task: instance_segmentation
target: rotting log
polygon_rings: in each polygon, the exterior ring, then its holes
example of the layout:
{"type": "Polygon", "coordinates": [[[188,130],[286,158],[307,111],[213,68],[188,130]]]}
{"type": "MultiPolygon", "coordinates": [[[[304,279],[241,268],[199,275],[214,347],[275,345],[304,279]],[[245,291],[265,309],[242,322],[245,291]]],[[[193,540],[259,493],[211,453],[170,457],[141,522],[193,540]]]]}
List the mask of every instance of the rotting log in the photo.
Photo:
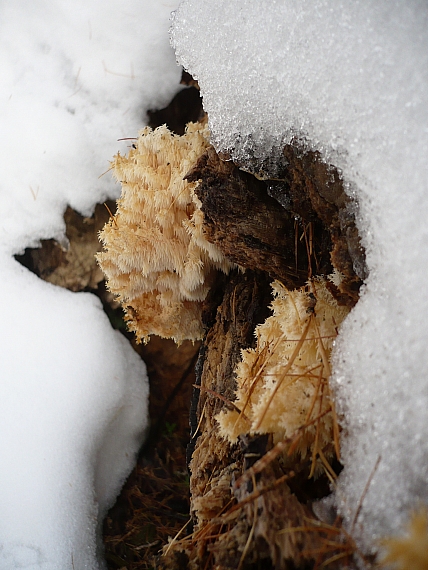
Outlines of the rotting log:
{"type": "Polygon", "coordinates": [[[365,274],[364,252],[360,244],[351,201],[344,192],[342,182],[336,170],[322,163],[317,153],[304,153],[289,145],[284,151],[287,166],[280,180],[261,180],[220,159],[210,147],[187,176],[190,181],[200,180],[196,192],[202,203],[205,234],[208,240],[217,245],[229,260],[240,265],[245,271],[234,270],[229,276],[220,276],[205,302],[203,315],[206,332],[199,355],[191,417],[191,443],[189,447],[192,533],[171,543],[157,563],[159,568],[268,569],[313,568],[330,558],[333,567],[352,566],[353,543],[341,533],[340,526],[327,527],[318,522],[311,509],[311,502],[328,494],[329,489],[326,477],[308,481],[310,462],[278,455],[253,472],[254,464],[260,465],[273,444],[270,435],[240,437],[238,444],[232,444],[220,437],[215,417],[222,409],[233,409],[236,384],[234,371],[242,349],[255,346],[254,328],[268,317],[271,299],[270,282],[276,278],[289,288],[301,287],[312,275],[329,274],[334,269],[341,274],[341,283],[329,286],[338,303],[353,307],[358,299],[358,292],[365,274]]]}
{"type": "Polygon", "coordinates": [[[204,214],[204,230],[208,240],[217,245],[228,259],[243,267],[267,272],[271,277],[280,280],[290,289],[305,285],[309,274],[317,275],[330,273],[332,269],[329,253],[331,246],[329,235],[320,221],[313,215],[306,216],[304,224],[300,223],[293,212],[284,208],[279,202],[267,193],[268,184],[239,169],[231,162],[222,162],[214,149],[210,147],[187,176],[187,180],[194,181],[201,180],[195,191],[202,203],[202,210],[204,214]]]}
{"type": "Polygon", "coordinates": [[[304,525],[304,516],[310,516],[310,510],[300,504],[285,482],[276,483],[284,473],[277,461],[267,466],[258,482],[257,488],[271,489],[252,500],[248,500],[256,489],[252,480],[239,488],[234,488],[234,482],[268,451],[271,444],[268,437],[264,436],[243,439],[238,445],[232,445],[219,436],[215,416],[225,407],[233,406],[235,383],[233,371],[240,357],[240,350],[254,345],[254,327],[266,319],[271,296],[270,279],[266,273],[248,270],[245,274],[235,270],[225,281],[222,302],[216,307],[209,307],[206,316],[206,324],[212,323],[203,342],[197,376],[199,398],[197,411],[198,427],[197,439],[190,464],[191,478],[191,512],[195,522],[194,530],[197,546],[190,557],[197,567],[211,559],[210,568],[238,568],[245,559],[245,567],[256,564],[284,567],[284,560],[303,560],[301,553],[312,549],[312,538],[303,532],[276,534],[291,524],[295,528],[304,525]],[[251,543],[245,554],[247,541],[252,534],[251,543]],[[219,535],[218,541],[210,538],[219,535]],[[243,508],[236,508],[242,502],[243,508]]]}
{"type": "MultiPolygon", "coordinates": [[[[325,477],[308,481],[309,466],[304,462],[287,462],[280,456],[265,464],[263,470],[237,485],[242,475],[248,474],[273,446],[270,436],[244,437],[234,446],[219,437],[214,416],[224,408],[233,407],[235,384],[234,369],[242,348],[254,346],[254,328],[269,315],[270,281],[275,277],[291,288],[302,286],[310,275],[329,274],[334,267],[344,277],[339,285],[329,284],[338,302],[351,306],[357,302],[359,288],[366,275],[364,256],[355,225],[355,211],[336,170],[323,162],[317,153],[304,151],[293,143],[284,148],[284,166],[276,180],[259,180],[228,161],[222,161],[211,148],[189,174],[189,179],[200,180],[198,192],[205,218],[205,234],[228,258],[246,269],[245,273],[235,271],[227,277],[220,274],[204,305],[203,316],[206,334],[199,353],[191,417],[192,435],[188,450],[191,470],[191,508],[193,532],[181,535],[158,561],[157,567],[172,569],[220,568],[225,569],[311,568],[335,556],[342,568],[353,548],[339,528],[318,526],[311,510],[311,501],[328,493],[325,477]]],[[[109,568],[121,568],[129,563],[134,568],[149,568],[151,553],[159,547],[161,540],[150,542],[146,536],[132,549],[133,536],[129,529],[137,536],[146,523],[136,522],[138,512],[149,511],[147,497],[155,498],[168,514],[171,510],[165,496],[154,496],[155,483],[171,490],[177,481],[165,478],[166,464],[172,464],[170,448],[163,454],[163,445],[156,440],[148,443],[154,446],[158,462],[152,466],[147,456],[138,465],[116,508],[120,512],[111,525],[123,526],[122,535],[107,533],[106,550],[115,560],[108,557],[109,568]],[[161,462],[162,480],[158,477],[161,462]]],[[[42,250],[30,250],[16,258],[41,277],[76,291],[96,287],[101,277],[92,256],[100,248],[93,238],[102,226],[97,221],[81,220],[69,209],[65,215],[68,231],[71,252],[67,253],[53,240],[44,241],[42,250]],[[85,247],[85,257],[93,265],[82,273],[80,262],[74,263],[73,242],[79,243],[85,229],[91,230],[81,242],[91,242],[93,251],[85,247]]],[[[171,129],[178,133],[184,132],[184,123],[201,115],[201,105],[196,91],[185,90],[176,98],[169,109],[149,114],[153,128],[167,121],[171,129]],[[185,113],[180,113],[186,96],[185,113]]],[[[152,398],[174,384],[176,373],[168,371],[160,383],[159,362],[171,357],[167,341],[157,339],[157,345],[139,348],[154,351],[152,372],[149,354],[144,354],[152,373],[152,398]]],[[[107,210],[101,204],[95,214],[108,219],[107,210]]],[[[183,414],[181,405],[171,413],[172,419],[183,414]]],[[[152,418],[166,406],[160,400],[152,418]]],[[[162,510],[162,524],[167,535],[165,515],[162,510]]],[[[182,387],[181,379],[175,386],[182,387]]]]}

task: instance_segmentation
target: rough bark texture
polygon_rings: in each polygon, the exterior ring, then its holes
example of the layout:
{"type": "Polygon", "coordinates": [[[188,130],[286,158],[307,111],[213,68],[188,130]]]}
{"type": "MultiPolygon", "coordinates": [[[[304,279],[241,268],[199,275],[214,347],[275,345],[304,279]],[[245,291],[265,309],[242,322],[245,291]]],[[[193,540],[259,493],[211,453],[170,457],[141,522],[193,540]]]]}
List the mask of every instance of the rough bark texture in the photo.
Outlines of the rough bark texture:
{"type": "Polygon", "coordinates": [[[278,460],[266,467],[257,489],[273,487],[251,502],[247,499],[255,490],[252,481],[234,490],[233,483],[267,451],[271,445],[267,436],[243,439],[238,445],[231,445],[219,436],[215,417],[224,407],[233,406],[235,380],[233,371],[240,358],[240,350],[255,345],[254,328],[269,316],[268,306],[271,299],[270,279],[266,273],[248,270],[244,274],[236,270],[225,281],[223,297],[219,306],[215,308],[216,291],[208,302],[205,317],[209,328],[202,346],[197,374],[200,394],[197,412],[199,423],[198,437],[190,465],[191,512],[195,523],[195,533],[198,537],[196,548],[189,551],[190,567],[199,568],[208,563],[212,568],[236,569],[245,560],[244,567],[287,568],[296,561],[312,560],[312,554],[305,555],[313,545],[313,537],[301,532],[277,534],[282,528],[303,526],[305,516],[310,516],[310,510],[300,504],[285,482],[276,485],[276,481],[286,472],[278,460]],[[246,550],[247,539],[252,534],[251,547],[246,550]],[[210,538],[218,535],[218,540],[210,538]]]}
{"type": "MultiPolygon", "coordinates": [[[[254,342],[253,332],[256,325],[264,321],[268,314],[267,306],[270,298],[269,278],[262,274],[249,271],[243,274],[235,270],[226,283],[222,303],[215,309],[214,320],[203,342],[197,369],[199,389],[200,393],[197,414],[199,420],[199,434],[190,466],[191,470],[191,494],[201,507],[192,506],[192,510],[197,513],[198,522],[207,521],[213,516],[213,510],[205,496],[208,492],[216,493],[215,488],[208,482],[214,477],[220,476],[221,472],[231,464],[235,455],[240,453],[238,449],[224,441],[219,435],[214,417],[234,399],[235,386],[234,369],[240,358],[240,349],[252,346],[254,342]]],[[[212,317],[207,311],[206,318],[210,322],[212,317]]],[[[220,509],[214,509],[217,514],[220,509]]]]}
{"type": "Polygon", "coordinates": [[[190,181],[201,180],[196,191],[202,203],[205,230],[208,240],[220,247],[227,258],[243,267],[265,271],[272,277],[280,280],[288,288],[301,287],[312,275],[329,275],[335,268],[342,276],[342,282],[337,286],[330,283],[331,291],[339,303],[353,307],[358,299],[359,289],[366,275],[365,256],[355,223],[355,205],[343,190],[343,183],[336,169],[322,162],[318,152],[302,152],[295,146],[289,145],[283,150],[287,165],[280,180],[259,180],[254,176],[237,168],[232,162],[223,162],[213,148],[209,148],[186,177],[190,181]]]}
{"type": "Polygon", "coordinates": [[[231,162],[222,162],[214,149],[210,147],[186,178],[191,181],[200,180],[196,192],[202,203],[202,210],[204,214],[204,227],[208,240],[219,246],[227,258],[243,267],[265,271],[273,278],[280,279],[288,288],[294,288],[304,285],[311,274],[329,274],[332,270],[329,253],[331,246],[329,234],[315,215],[306,216],[303,224],[277,200],[268,195],[268,184],[239,169],[231,162]]]}
{"type": "MultiPolygon", "coordinates": [[[[288,465],[279,457],[265,466],[263,471],[238,486],[235,482],[252,467],[273,446],[269,436],[244,437],[234,446],[219,436],[215,417],[223,408],[233,406],[235,385],[234,370],[242,349],[255,345],[254,328],[270,314],[268,307],[271,300],[270,277],[264,272],[248,270],[244,273],[235,270],[227,277],[222,276],[206,302],[204,315],[207,333],[200,350],[196,373],[196,388],[194,394],[194,411],[192,440],[197,442],[191,449],[190,471],[191,513],[194,525],[193,534],[172,546],[166,555],[158,561],[158,568],[173,569],[187,569],[214,568],[223,570],[248,569],[307,569],[315,567],[319,552],[324,549],[328,534],[307,522],[316,518],[310,508],[311,501],[328,493],[328,487],[322,479],[307,486],[309,463],[300,462],[298,458],[288,465]]],[[[329,554],[337,554],[340,549],[338,542],[336,549],[330,547],[329,554]]]]}
{"type": "Polygon", "coordinates": [[[311,510],[312,501],[329,493],[326,478],[308,482],[309,465],[296,458],[287,460],[278,456],[256,475],[248,476],[242,485],[235,484],[273,446],[269,436],[243,437],[234,446],[219,436],[215,417],[222,409],[233,407],[235,384],[234,370],[242,348],[254,346],[254,328],[269,315],[271,279],[279,279],[289,288],[301,287],[314,274],[328,275],[334,268],[342,274],[342,281],[337,287],[331,283],[332,292],[340,303],[352,306],[357,302],[359,288],[365,275],[364,252],[361,248],[350,199],[345,194],[338,172],[323,164],[316,153],[301,154],[297,148],[290,146],[283,151],[288,166],[280,180],[260,180],[236,167],[233,163],[222,161],[210,147],[187,176],[188,180],[200,180],[196,192],[202,203],[205,236],[222,250],[225,256],[245,269],[220,277],[207,300],[204,314],[206,335],[201,347],[196,372],[197,383],[191,413],[192,443],[189,447],[190,468],[191,514],[194,526],[192,535],[173,544],[158,565],[163,568],[269,569],[313,568],[332,557],[331,567],[352,567],[351,557],[354,546],[336,529],[322,527],[311,510]]]}

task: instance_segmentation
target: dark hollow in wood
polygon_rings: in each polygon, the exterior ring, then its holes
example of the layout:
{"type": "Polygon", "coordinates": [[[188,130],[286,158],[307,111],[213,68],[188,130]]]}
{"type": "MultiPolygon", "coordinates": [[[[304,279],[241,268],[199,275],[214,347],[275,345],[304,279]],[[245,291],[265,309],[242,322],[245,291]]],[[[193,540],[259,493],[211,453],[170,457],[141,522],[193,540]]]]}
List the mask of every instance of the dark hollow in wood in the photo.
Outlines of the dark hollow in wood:
{"type": "Polygon", "coordinates": [[[238,169],[232,162],[222,161],[213,148],[209,148],[186,177],[189,181],[200,181],[195,191],[202,203],[205,233],[207,239],[218,246],[227,258],[245,268],[263,270],[292,289],[304,285],[309,277],[316,275],[329,275],[335,268],[342,276],[342,281],[337,287],[329,281],[329,288],[339,303],[353,307],[358,300],[360,287],[367,274],[364,250],[361,245],[355,221],[356,204],[344,193],[343,183],[336,169],[323,163],[319,154],[311,151],[303,152],[296,146],[288,145],[284,148],[285,166],[279,180],[260,180],[251,174],[238,169]]]}
{"type": "Polygon", "coordinates": [[[315,215],[302,221],[284,208],[277,200],[268,195],[267,182],[259,180],[252,175],[239,169],[231,162],[223,162],[213,148],[209,148],[186,177],[190,181],[200,181],[195,191],[202,203],[202,210],[204,214],[204,229],[207,239],[218,246],[227,258],[243,267],[265,271],[273,278],[278,279],[289,288],[295,288],[304,285],[310,275],[331,273],[332,269],[329,253],[331,246],[329,234],[315,215]]]}
{"type": "MultiPolygon", "coordinates": [[[[68,206],[64,213],[64,218],[68,247],[63,247],[55,239],[41,240],[40,248],[26,248],[23,254],[14,255],[16,260],[42,279],[75,292],[86,290],[95,291],[104,277],[95,259],[95,254],[103,248],[98,239],[98,233],[109,219],[109,213],[104,204],[97,204],[92,217],[84,217],[68,206]]],[[[114,201],[106,201],[107,206],[112,210],[117,206],[114,201]]]]}
{"type": "Polygon", "coordinates": [[[338,301],[351,307],[355,305],[359,297],[359,290],[363,281],[367,276],[367,270],[365,260],[365,252],[361,244],[355,221],[355,212],[358,206],[344,191],[343,182],[338,172],[334,167],[323,162],[318,152],[308,151],[302,152],[297,145],[286,145],[284,149],[284,155],[287,165],[284,172],[284,181],[287,195],[291,202],[291,209],[305,220],[309,212],[315,213],[318,218],[329,232],[332,244],[330,255],[332,266],[343,275],[343,279],[338,288],[330,284],[331,291],[338,301]]]}
{"type": "Polygon", "coordinates": [[[200,95],[198,84],[187,72],[183,71],[181,80],[181,84],[188,86],[176,94],[168,106],[162,109],[146,111],[149,119],[148,125],[154,129],[162,125],[166,124],[170,131],[180,135],[184,134],[186,126],[189,122],[197,122],[201,120],[205,114],[202,105],[202,99],[200,95]]]}

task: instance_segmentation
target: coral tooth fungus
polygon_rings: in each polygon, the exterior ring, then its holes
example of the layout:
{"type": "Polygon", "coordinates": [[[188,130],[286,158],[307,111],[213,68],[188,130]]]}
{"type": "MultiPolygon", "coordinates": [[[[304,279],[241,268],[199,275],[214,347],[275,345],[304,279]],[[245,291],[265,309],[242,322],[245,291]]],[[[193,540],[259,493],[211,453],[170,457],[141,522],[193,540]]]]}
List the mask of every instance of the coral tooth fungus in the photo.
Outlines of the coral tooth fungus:
{"type": "Polygon", "coordinates": [[[183,178],[209,145],[207,126],[189,123],[184,136],[173,135],[164,125],[152,131],[148,126],[141,131],[138,140],[127,156],[115,155],[112,167],[115,178],[122,183],[122,194],[116,214],[99,234],[105,250],[96,257],[108,279],[107,286],[124,308],[129,330],[135,332],[138,340],[146,342],[151,334],[172,338],[179,343],[185,339],[196,340],[202,338],[201,303],[205,298],[217,269],[228,272],[232,264],[227,261],[217,247],[206,240],[202,231],[203,216],[198,199],[194,192],[197,182],[189,182],[183,178]]]}

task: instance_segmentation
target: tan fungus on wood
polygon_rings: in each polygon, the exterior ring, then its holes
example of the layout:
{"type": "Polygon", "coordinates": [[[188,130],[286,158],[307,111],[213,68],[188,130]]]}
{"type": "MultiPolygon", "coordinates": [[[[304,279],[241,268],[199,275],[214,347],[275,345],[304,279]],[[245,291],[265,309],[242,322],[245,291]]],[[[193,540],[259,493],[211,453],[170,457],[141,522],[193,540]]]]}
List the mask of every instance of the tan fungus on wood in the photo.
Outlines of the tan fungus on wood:
{"type": "Polygon", "coordinates": [[[289,291],[278,281],[273,282],[274,299],[271,306],[274,314],[255,329],[257,343],[256,348],[241,350],[242,359],[236,367],[237,389],[235,405],[240,411],[234,410],[222,411],[217,417],[222,435],[233,443],[237,441],[239,435],[273,433],[275,442],[287,439],[308,423],[294,447],[304,459],[311,452],[315,468],[315,460],[318,455],[328,470],[322,449],[330,449],[330,457],[334,448],[327,445],[337,439],[337,424],[334,412],[334,405],[329,392],[328,379],[330,375],[330,355],[334,340],[338,333],[338,328],[349,311],[347,307],[339,306],[327,288],[324,280],[320,278],[311,281],[306,288],[289,291]],[[319,421],[312,421],[319,416],[319,421]]]}
{"type": "Polygon", "coordinates": [[[152,131],[148,126],[142,130],[134,146],[127,156],[116,155],[111,164],[115,178],[122,183],[122,195],[116,212],[99,235],[105,250],[96,257],[108,279],[107,286],[124,308],[129,330],[134,331],[139,341],[147,341],[151,334],[173,339],[179,343],[185,339],[196,340],[202,338],[201,303],[205,298],[217,270],[228,272],[231,266],[217,247],[206,240],[203,233],[203,215],[194,189],[197,183],[184,180],[186,174],[209,145],[207,126],[190,123],[183,136],[173,135],[164,125],[152,131]]]}

